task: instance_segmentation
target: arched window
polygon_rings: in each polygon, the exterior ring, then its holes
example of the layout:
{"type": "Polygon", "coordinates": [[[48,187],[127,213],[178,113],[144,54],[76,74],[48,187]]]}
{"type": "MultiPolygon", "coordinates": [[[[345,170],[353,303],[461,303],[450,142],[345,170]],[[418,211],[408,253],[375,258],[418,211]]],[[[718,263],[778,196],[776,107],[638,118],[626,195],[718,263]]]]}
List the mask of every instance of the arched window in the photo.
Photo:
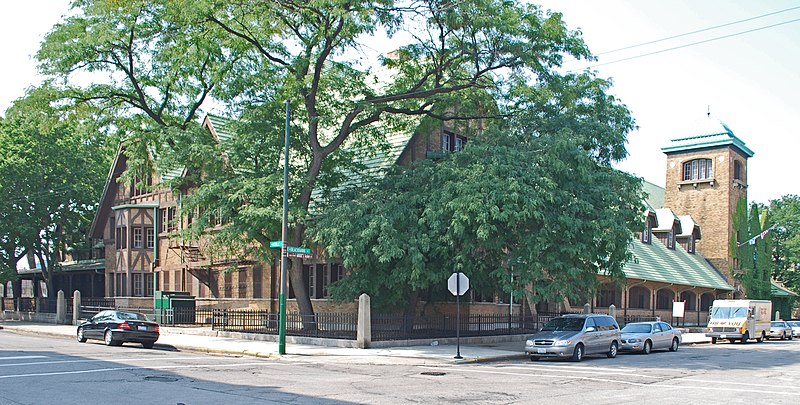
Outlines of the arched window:
{"type": "Polygon", "coordinates": [[[640,286],[635,286],[629,290],[629,303],[628,307],[635,309],[650,309],[650,290],[644,287],[640,286]]]}
{"type": "Polygon", "coordinates": [[[700,300],[700,310],[703,311],[708,311],[712,304],[715,298],[713,293],[708,292],[703,294],[702,293],[700,300]]]}
{"type": "Polygon", "coordinates": [[[680,295],[679,300],[685,302],[684,310],[689,311],[696,311],[696,294],[692,291],[683,291],[680,295]]]}
{"type": "Polygon", "coordinates": [[[741,180],[741,164],[738,160],[734,160],[733,165],[733,179],[737,180],[741,180]]]}
{"type": "Polygon", "coordinates": [[[674,300],[675,295],[673,291],[669,289],[665,288],[658,291],[656,295],[656,309],[660,309],[667,310],[672,309],[672,303],[674,300]]]}
{"type": "Polygon", "coordinates": [[[692,180],[713,179],[713,165],[711,159],[696,159],[683,163],[683,180],[686,181],[692,180]]]}
{"type": "Polygon", "coordinates": [[[598,307],[607,307],[613,304],[618,307],[620,306],[621,302],[621,289],[610,283],[606,283],[601,285],[598,291],[597,304],[598,307]]]}

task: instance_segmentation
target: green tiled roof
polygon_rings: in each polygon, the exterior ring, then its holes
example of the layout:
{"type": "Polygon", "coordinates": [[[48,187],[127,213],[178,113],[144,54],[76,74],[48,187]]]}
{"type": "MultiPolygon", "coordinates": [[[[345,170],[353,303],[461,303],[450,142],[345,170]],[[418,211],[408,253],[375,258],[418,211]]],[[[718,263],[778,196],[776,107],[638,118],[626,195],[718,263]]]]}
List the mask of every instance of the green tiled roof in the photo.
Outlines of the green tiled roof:
{"type": "Polygon", "coordinates": [[[733,288],[720,273],[699,254],[691,254],[680,248],[680,245],[674,250],[668,248],[658,240],[654,240],[650,245],[634,239],[631,243],[632,260],[625,264],[624,271],[627,278],[634,279],[671,283],[696,287],[703,287],[724,290],[733,290],[733,288]]]}
{"type": "Polygon", "coordinates": [[[772,281],[771,284],[771,297],[779,297],[783,298],[792,297],[797,297],[798,294],[786,288],[779,285],[772,281]]]}
{"type": "Polygon", "coordinates": [[[663,208],[665,199],[665,189],[661,187],[647,181],[643,180],[642,185],[643,191],[647,194],[646,203],[654,209],[663,208]]]}
{"type": "Polygon", "coordinates": [[[721,121],[709,117],[698,121],[688,137],[673,139],[670,145],[661,149],[666,154],[723,146],[733,146],[739,149],[748,157],[752,157],[755,153],[747,147],[742,140],[735,136],[732,130],[721,121]]]}

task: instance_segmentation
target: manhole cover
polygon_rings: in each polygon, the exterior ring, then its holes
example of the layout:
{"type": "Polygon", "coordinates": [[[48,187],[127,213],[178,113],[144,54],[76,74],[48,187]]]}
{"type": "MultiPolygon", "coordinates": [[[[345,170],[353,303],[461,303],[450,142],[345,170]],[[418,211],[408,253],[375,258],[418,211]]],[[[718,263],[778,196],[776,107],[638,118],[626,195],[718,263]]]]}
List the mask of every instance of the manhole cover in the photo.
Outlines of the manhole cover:
{"type": "Polygon", "coordinates": [[[447,374],[444,372],[440,372],[432,371],[430,372],[421,372],[421,375],[436,376],[442,376],[447,374]]]}
{"type": "Polygon", "coordinates": [[[162,376],[147,376],[143,378],[148,381],[169,382],[174,382],[178,381],[178,378],[174,377],[162,376]]]}

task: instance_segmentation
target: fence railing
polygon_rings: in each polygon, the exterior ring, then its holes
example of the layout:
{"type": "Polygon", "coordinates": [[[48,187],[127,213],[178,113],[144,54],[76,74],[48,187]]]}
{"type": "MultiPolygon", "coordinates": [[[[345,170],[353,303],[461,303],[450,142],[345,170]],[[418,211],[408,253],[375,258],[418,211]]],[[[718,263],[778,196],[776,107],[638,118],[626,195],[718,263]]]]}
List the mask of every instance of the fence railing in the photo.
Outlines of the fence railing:
{"type": "MultiPolygon", "coordinates": [[[[286,334],[294,336],[347,339],[355,340],[356,336],[357,320],[358,315],[354,313],[318,313],[311,316],[303,316],[298,313],[286,313],[286,334]]],[[[252,333],[279,334],[279,314],[274,312],[254,310],[213,310],[212,319],[212,330],[252,333]]]]}
{"type": "Polygon", "coordinates": [[[538,329],[539,321],[530,315],[471,314],[461,317],[460,321],[454,315],[423,316],[407,319],[401,315],[372,315],[372,341],[374,341],[439,338],[446,338],[459,336],[466,337],[497,335],[508,335],[532,333],[538,329]]]}

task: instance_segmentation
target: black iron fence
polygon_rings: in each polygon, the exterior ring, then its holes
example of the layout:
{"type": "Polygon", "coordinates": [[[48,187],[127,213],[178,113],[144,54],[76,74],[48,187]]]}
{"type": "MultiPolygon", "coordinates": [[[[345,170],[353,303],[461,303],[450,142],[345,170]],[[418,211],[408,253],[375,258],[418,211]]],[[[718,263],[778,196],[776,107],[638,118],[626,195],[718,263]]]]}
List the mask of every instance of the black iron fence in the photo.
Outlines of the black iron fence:
{"type": "Polygon", "coordinates": [[[472,314],[461,316],[460,322],[454,315],[419,316],[409,319],[401,315],[372,315],[372,341],[378,341],[437,338],[444,338],[460,336],[465,337],[500,335],[508,335],[532,333],[538,329],[539,320],[529,315],[472,314]]]}
{"type": "MultiPolygon", "coordinates": [[[[311,316],[303,316],[298,313],[286,313],[286,334],[293,336],[346,339],[356,340],[357,319],[358,315],[354,313],[318,313],[311,316]]],[[[213,310],[212,319],[212,330],[252,333],[279,334],[279,314],[274,312],[254,310],[213,310]]]]}

